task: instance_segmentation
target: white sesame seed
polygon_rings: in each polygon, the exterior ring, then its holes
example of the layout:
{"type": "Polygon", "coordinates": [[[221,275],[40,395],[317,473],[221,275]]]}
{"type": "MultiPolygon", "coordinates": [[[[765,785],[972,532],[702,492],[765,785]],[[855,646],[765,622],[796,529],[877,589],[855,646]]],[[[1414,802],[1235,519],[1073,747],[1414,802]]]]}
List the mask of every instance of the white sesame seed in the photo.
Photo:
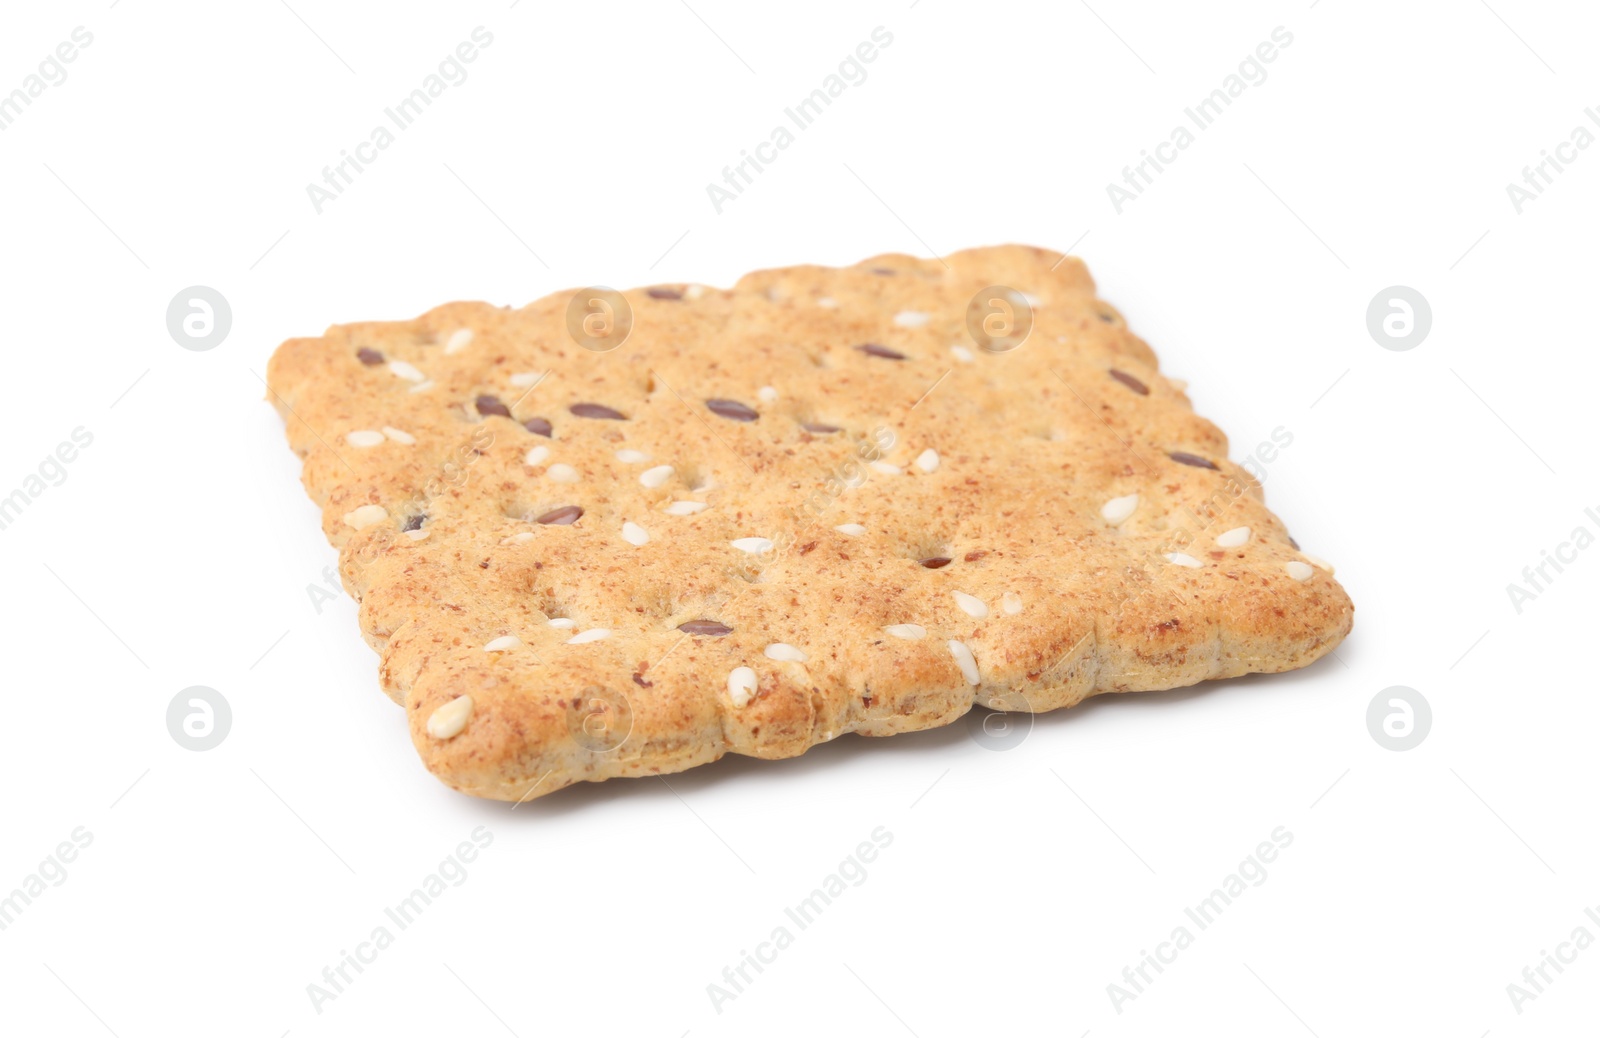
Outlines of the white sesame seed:
{"type": "Polygon", "coordinates": [[[344,523],[353,529],[359,530],[389,518],[386,509],[379,505],[368,504],[359,507],[346,514],[342,517],[344,523]]]}
{"type": "Polygon", "coordinates": [[[1187,389],[1188,384],[1187,380],[1179,379],[1168,379],[1169,385],[1177,391],[1181,392],[1187,389]]]}
{"type": "Polygon", "coordinates": [[[926,628],[916,624],[907,623],[890,625],[884,627],[885,632],[895,637],[908,640],[922,639],[926,634],[926,628]]]}
{"type": "Polygon", "coordinates": [[[532,531],[523,531],[505,538],[499,543],[502,545],[508,545],[525,543],[534,539],[535,535],[532,531]]]}
{"type": "Polygon", "coordinates": [[[1227,531],[1216,537],[1215,542],[1218,547],[1233,548],[1242,546],[1250,540],[1251,534],[1250,527],[1242,526],[1227,531]]]}
{"type": "Polygon", "coordinates": [[[496,652],[512,650],[522,647],[524,643],[516,635],[506,635],[495,638],[484,645],[484,652],[496,652]]]}
{"type": "Polygon", "coordinates": [[[646,470],[639,475],[639,481],[644,487],[653,489],[662,486],[672,475],[675,469],[670,465],[659,465],[646,470]]]}
{"type": "Polygon", "coordinates": [[[1013,592],[1007,592],[1003,595],[1002,602],[1002,609],[1008,615],[1015,615],[1020,614],[1023,608],[1023,603],[1021,597],[1017,594],[1013,592]]]}
{"type": "Polygon", "coordinates": [[[963,363],[973,363],[976,357],[969,348],[961,345],[952,345],[950,348],[952,355],[959,361],[963,363]]]}
{"type": "Polygon", "coordinates": [[[894,324],[899,327],[908,328],[920,328],[927,324],[930,318],[929,313],[909,310],[896,313],[893,319],[894,324]]]}
{"type": "Polygon", "coordinates": [[[1140,496],[1137,493],[1110,499],[1103,506],[1101,512],[1103,519],[1113,525],[1119,525],[1129,517],[1136,509],[1140,501],[1140,496]]]}
{"type": "Polygon", "coordinates": [[[1305,559],[1313,565],[1318,567],[1331,574],[1335,573],[1333,564],[1310,554],[1301,552],[1305,559]]]}
{"type": "Polygon", "coordinates": [[[820,297],[816,300],[816,304],[820,307],[826,309],[834,309],[838,307],[837,301],[831,297],[820,297]]]}
{"type": "Polygon", "coordinates": [[[1013,291],[1013,299],[1024,303],[1031,308],[1037,308],[1041,305],[1041,301],[1039,297],[1031,293],[1020,291],[1013,291]]]}
{"type": "Polygon", "coordinates": [[[618,461],[627,464],[637,464],[647,462],[652,459],[650,455],[642,451],[634,449],[621,449],[616,452],[615,456],[618,461]]]}
{"type": "Polygon", "coordinates": [[[630,521],[625,521],[622,526],[621,536],[626,541],[635,546],[641,546],[649,542],[649,534],[645,529],[630,521]]]}
{"type": "Polygon", "coordinates": [[[1310,579],[1314,574],[1314,569],[1306,563],[1298,560],[1291,560],[1284,565],[1289,576],[1298,581],[1304,581],[1310,579]]]}
{"type": "Polygon", "coordinates": [[[389,426],[383,426],[382,433],[389,439],[403,445],[414,445],[416,441],[415,437],[405,431],[389,426]]]}
{"type": "Polygon", "coordinates": [[[915,461],[916,466],[925,473],[932,473],[940,466],[940,458],[936,450],[929,448],[918,455],[915,461]]]}
{"type": "Polygon", "coordinates": [[[747,537],[734,540],[730,542],[732,546],[742,551],[753,554],[759,554],[771,550],[774,543],[768,539],[760,537],[747,537]]]}
{"type": "Polygon", "coordinates": [[[371,430],[356,430],[346,434],[346,441],[350,446],[358,448],[368,448],[385,442],[385,437],[383,433],[371,430]]]}
{"type": "Polygon", "coordinates": [[[419,541],[427,538],[432,531],[428,528],[425,527],[416,529],[405,531],[406,536],[414,541],[419,541]]]}
{"type": "Polygon", "coordinates": [[[975,659],[969,647],[963,641],[952,639],[947,642],[947,647],[968,684],[975,686],[980,683],[980,676],[975,659]]]}
{"type": "Polygon", "coordinates": [[[685,500],[681,501],[675,501],[668,505],[665,510],[667,514],[684,516],[696,514],[706,509],[708,505],[702,502],[685,500]]]}
{"type": "Polygon", "coordinates": [[[549,466],[546,473],[549,479],[555,482],[568,484],[579,482],[580,476],[577,470],[569,464],[557,463],[549,466]]]}
{"type": "Polygon", "coordinates": [[[444,351],[446,355],[451,355],[459,352],[464,349],[472,342],[474,335],[473,330],[463,328],[455,331],[447,341],[444,351]]]}
{"type": "Polygon", "coordinates": [[[903,474],[903,469],[886,461],[878,460],[869,462],[869,467],[882,474],[889,475],[899,475],[903,474]]]}
{"type": "Polygon", "coordinates": [[[545,376],[547,372],[539,371],[512,373],[509,378],[510,385],[519,388],[527,388],[538,384],[545,376]]]}
{"type": "Polygon", "coordinates": [[[1203,563],[1189,555],[1183,553],[1176,552],[1164,554],[1166,559],[1174,564],[1188,568],[1201,568],[1203,563]]]}
{"type": "Polygon", "coordinates": [[[570,618],[562,617],[554,617],[547,620],[547,626],[558,629],[569,629],[576,627],[576,621],[570,618]]]}
{"type": "Polygon", "coordinates": [[[609,629],[599,628],[592,628],[578,633],[567,640],[567,644],[584,644],[605,639],[612,633],[609,629]]]}
{"type": "Polygon", "coordinates": [[[734,705],[739,708],[746,706],[758,688],[758,681],[756,673],[752,668],[745,666],[739,666],[731,671],[728,678],[728,690],[734,705]]]}
{"type": "Polygon", "coordinates": [[[433,388],[435,384],[433,380],[427,379],[412,386],[408,392],[413,394],[427,391],[433,388]]]}
{"type": "Polygon", "coordinates": [[[537,466],[543,464],[549,457],[551,452],[549,447],[543,445],[539,445],[529,449],[524,458],[524,464],[528,466],[537,466]]]}
{"type": "Polygon", "coordinates": [[[804,663],[808,657],[803,651],[792,645],[785,643],[772,643],[765,647],[764,655],[776,661],[804,663]]]}
{"type": "Polygon", "coordinates": [[[700,299],[705,293],[705,286],[698,284],[688,284],[684,290],[684,297],[692,301],[700,299]]]}
{"type": "Polygon", "coordinates": [[[430,737],[440,740],[447,740],[459,734],[465,727],[473,712],[473,701],[470,695],[463,695],[452,700],[435,709],[426,721],[426,731],[430,737]]]}
{"type": "Polygon", "coordinates": [[[863,525],[855,523],[845,523],[835,527],[836,531],[851,537],[861,536],[867,532],[863,525]]]}
{"type": "Polygon", "coordinates": [[[765,403],[771,403],[776,402],[779,398],[779,394],[776,388],[769,385],[760,387],[757,392],[758,399],[765,403]]]}
{"type": "Polygon", "coordinates": [[[989,610],[986,604],[980,599],[969,594],[954,590],[953,596],[958,606],[970,616],[981,619],[989,616],[989,610]]]}
{"type": "Polygon", "coordinates": [[[403,379],[413,382],[423,382],[425,377],[421,371],[408,362],[400,360],[393,360],[388,363],[389,370],[395,375],[403,379]]]}

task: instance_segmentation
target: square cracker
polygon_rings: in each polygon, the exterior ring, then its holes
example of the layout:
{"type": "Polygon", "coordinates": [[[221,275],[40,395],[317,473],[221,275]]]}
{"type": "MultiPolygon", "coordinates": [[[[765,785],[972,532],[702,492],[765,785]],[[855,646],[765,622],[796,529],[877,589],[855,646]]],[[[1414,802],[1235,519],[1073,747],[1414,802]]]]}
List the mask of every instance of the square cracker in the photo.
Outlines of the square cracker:
{"type": "Polygon", "coordinates": [[[1354,607],[1325,564],[1300,553],[1250,473],[1227,460],[1227,444],[1114,309],[1099,300],[1083,263],[1046,250],[1005,245],[928,260],[887,254],[844,269],[804,266],[750,273],[729,291],[691,285],[554,295],[517,309],[454,302],[411,321],[337,325],[320,338],[285,341],[270,362],[268,384],[353,597],[385,691],[406,709],[413,741],[428,769],[457,791],[517,801],[580,781],[675,772],[733,753],[783,759],[847,732],[874,737],[950,724],[975,704],[1029,712],[1068,707],[1096,693],[1166,689],[1215,678],[1300,668],[1333,649],[1350,629],[1354,607]]]}

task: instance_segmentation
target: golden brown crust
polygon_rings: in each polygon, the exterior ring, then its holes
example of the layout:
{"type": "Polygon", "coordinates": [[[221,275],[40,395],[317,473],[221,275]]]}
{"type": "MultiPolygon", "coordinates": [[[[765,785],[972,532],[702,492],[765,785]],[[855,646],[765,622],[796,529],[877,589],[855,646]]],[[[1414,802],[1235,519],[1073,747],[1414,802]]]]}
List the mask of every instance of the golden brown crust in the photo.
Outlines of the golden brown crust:
{"type": "Polygon", "coordinates": [[[1248,472],[1226,460],[1227,440],[1158,369],[1155,355],[1095,293],[1082,262],[1032,247],[975,248],[935,261],[888,254],[849,268],[800,267],[749,274],[732,290],[627,291],[633,331],[614,351],[585,350],[567,331],[568,292],[514,310],[455,302],[408,322],[351,324],[279,347],[267,379],[350,589],[387,693],[407,708],[413,740],[427,767],[454,789],[514,801],[580,781],[679,771],[733,753],[780,759],[847,732],[881,736],[951,723],[975,703],[1042,712],[1103,692],[1166,689],[1218,677],[1296,669],[1330,651],[1351,628],[1352,604],[1330,573],[1296,551],[1248,472]],[[1031,296],[1033,329],[1023,345],[1001,353],[978,348],[968,329],[969,302],[991,285],[1031,296]],[[756,693],[742,706],[729,677],[740,666],[754,671],[756,693]],[[718,620],[731,633],[684,635],[677,627],[689,620],[718,620]],[[584,509],[568,526],[532,521],[566,505],[584,509]],[[580,402],[615,409],[622,421],[571,413],[580,402]],[[1106,518],[1107,502],[1138,494],[1126,519],[1106,518]],[[1221,548],[1217,535],[1248,526],[1247,543],[1221,548]],[[896,637],[889,625],[920,625],[922,638],[896,637]],[[706,505],[694,515],[665,510],[687,500],[706,505]],[[532,418],[550,422],[548,438],[523,427],[532,418]],[[484,647],[508,635],[521,643],[495,652],[484,647]],[[970,652],[978,684],[963,672],[961,653],[970,652]],[[568,643],[595,628],[609,636],[568,643]]]}

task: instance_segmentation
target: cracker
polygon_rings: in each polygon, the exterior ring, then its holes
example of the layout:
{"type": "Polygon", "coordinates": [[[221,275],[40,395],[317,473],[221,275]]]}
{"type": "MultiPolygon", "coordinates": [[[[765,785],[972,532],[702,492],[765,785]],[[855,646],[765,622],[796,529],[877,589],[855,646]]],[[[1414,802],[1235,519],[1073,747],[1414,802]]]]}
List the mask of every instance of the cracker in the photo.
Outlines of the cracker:
{"type": "Polygon", "coordinates": [[[804,266],[748,274],[730,291],[687,285],[549,296],[520,309],[454,302],[411,321],[344,325],[281,345],[269,365],[269,397],[281,413],[368,642],[380,655],[381,687],[407,711],[412,739],[427,768],[453,788],[477,796],[520,801],[581,781],[676,772],[732,753],[782,759],[849,732],[876,737],[950,724],[974,706],[1045,712],[1099,693],[1167,689],[1211,679],[1300,668],[1332,650],[1351,627],[1353,606],[1327,566],[1299,551],[1248,471],[1227,460],[1227,442],[1095,289],[1082,262],[1044,249],[1010,246],[967,250],[937,261],[887,254],[844,269],[804,266]]]}

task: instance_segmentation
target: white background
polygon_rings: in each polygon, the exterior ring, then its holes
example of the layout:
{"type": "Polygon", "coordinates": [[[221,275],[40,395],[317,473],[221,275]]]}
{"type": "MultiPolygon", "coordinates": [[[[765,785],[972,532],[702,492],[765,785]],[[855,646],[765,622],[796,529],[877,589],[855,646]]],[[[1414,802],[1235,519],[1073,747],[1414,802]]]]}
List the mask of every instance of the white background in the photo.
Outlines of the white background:
{"type": "Polygon", "coordinates": [[[1600,551],[1588,550],[1518,614],[1505,588],[1600,510],[1594,450],[1597,147],[1585,152],[1519,215],[1505,189],[1600,106],[1595,11],[1577,2],[1172,2],[736,4],[725,0],[623,4],[124,3],[8,9],[0,39],[0,94],[11,91],[80,24],[94,41],[0,136],[0,293],[8,322],[0,495],[13,491],[79,425],[95,439],[0,537],[7,620],[0,894],[21,883],[79,825],[94,841],[0,936],[0,1029],[17,1035],[880,1034],[1575,1035],[1600,1009],[1600,945],[1587,950],[1518,1014],[1506,989],[1600,905],[1594,757],[1600,711],[1592,660],[1600,551]],[[732,759],[681,776],[572,789],[513,810],[453,794],[421,769],[344,596],[316,611],[307,590],[334,561],[259,377],[277,343],[342,321],[407,318],[454,298],[519,304],[586,283],[731,282],[748,269],[1010,242],[1073,250],[1242,456],[1281,425],[1295,437],[1265,479],[1268,500],[1309,551],[1334,561],[1358,609],[1340,652],[1299,673],[1109,700],[1041,718],[1019,747],[992,753],[956,727],[881,741],[846,738],[783,764],[732,759]],[[480,24],[494,42],[444,96],[319,216],[304,190],[480,24]],[[894,43],[744,194],[717,214],[704,191],[881,24],[894,43]],[[1116,214],[1105,190],[1281,24],[1294,43],[1141,197],[1116,214]],[[306,990],[479,825],[494,839],[455,886],[318,1015],[306,990]],[[1106,990],[1280,825],[1294,842],[1143,994],[1115,1009],[1106,990]],[[853,886],[719,1014],[706,991],[880,825],[894,840],[853,886]],[[179,349],[164,325],[169,299],[195,283],[219,289],[233,305],[231,335],[209,353],[179,349]],[[1414,286],[1432,303],[1432,333],[1409,353],[1380,349],[1365,327],[1368,301],[1389,285],[1414,286]],[[232,703],[232,732],[211,752],[186,751],[167,734],[166,704],[189,685],[213,686],[232,703]],[[1414,687],[1433,705],[1432,733],[1407,753],[1380,747],[1365,727],[1368,702],[1392,684],[1414,687]]]}

